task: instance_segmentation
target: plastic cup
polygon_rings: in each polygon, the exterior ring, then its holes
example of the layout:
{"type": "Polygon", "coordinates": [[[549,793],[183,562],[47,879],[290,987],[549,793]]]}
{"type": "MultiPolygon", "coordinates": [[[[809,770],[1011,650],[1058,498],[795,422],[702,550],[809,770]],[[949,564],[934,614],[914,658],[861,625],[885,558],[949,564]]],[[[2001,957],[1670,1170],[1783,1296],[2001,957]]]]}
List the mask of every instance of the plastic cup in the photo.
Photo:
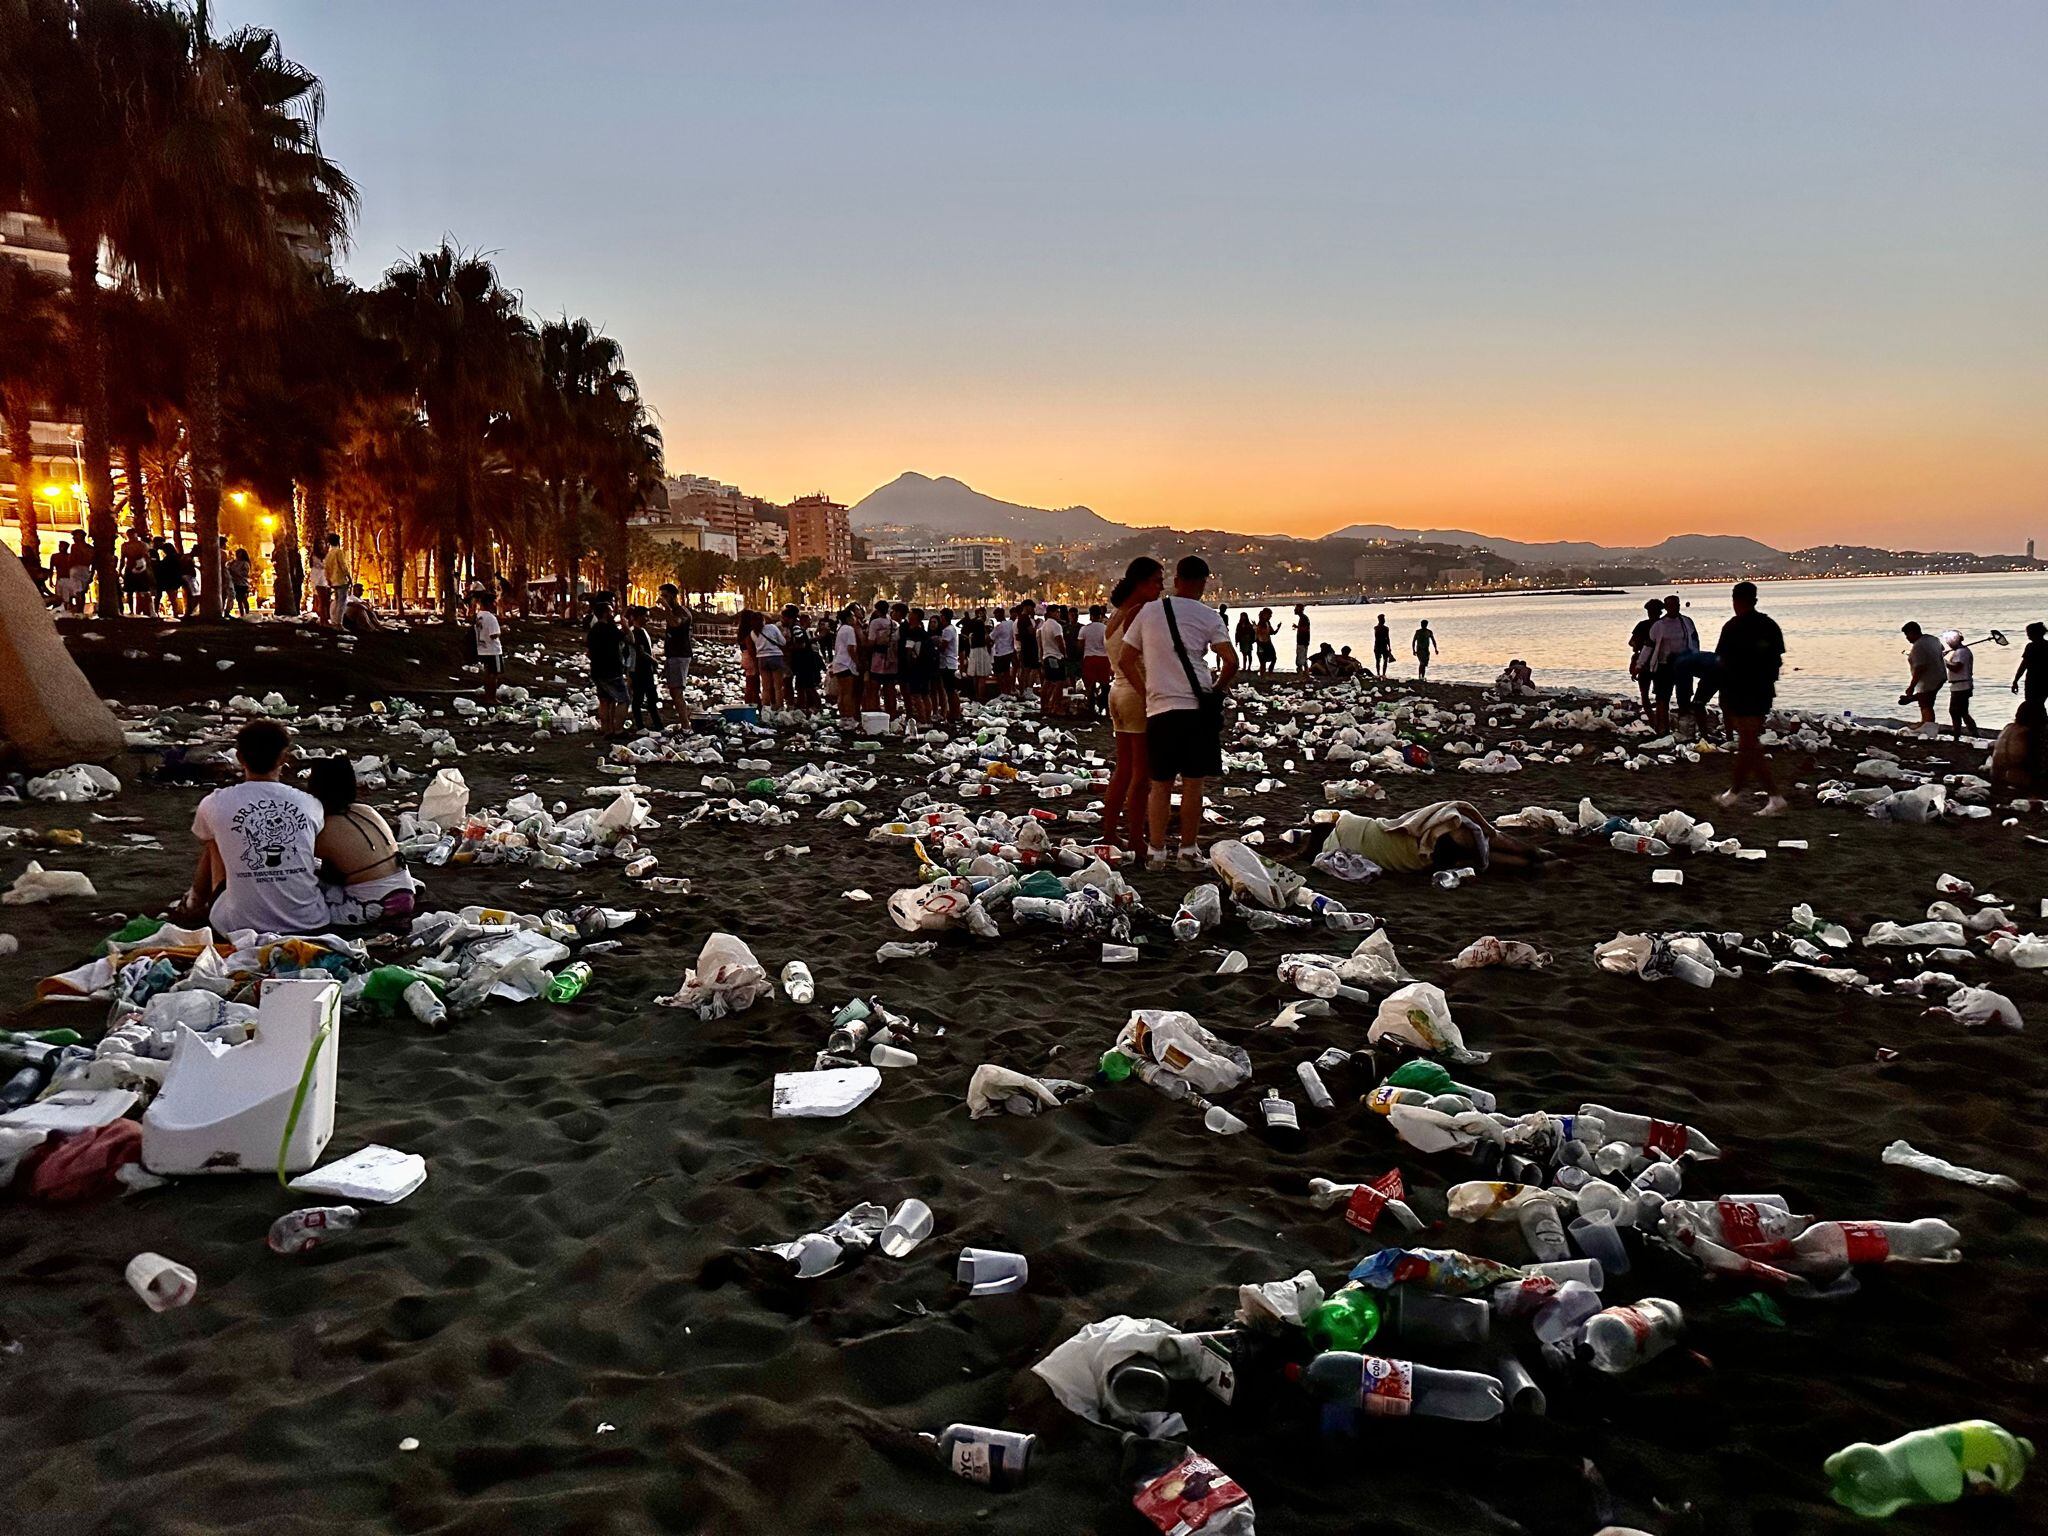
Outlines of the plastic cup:
{"type": "Polygon", "coordinates": [[[1536,1263],[1525,1267],[1525,1273],[1547,1277],[1561,1284],[1574,1280],[1587,1284],[1597,1291],[1604,1287],[1604,1272],[1599,1262],[1590,1258],[1536,1263]]]}
{"type": "Polygon", "coordinates": [[[878,1240],[878,1245],[885,1256],[894,1259],[904,1258],[932,1234],[935,1216],[927,1204],[915,1197],[899,1203],[892,1213],[878,1240]]]}
{"type": "Polygon", "coordinates": [[[1620,1275],[1628,1272],[1630,1264],[1623,1239],[1610,1213],[1600,1212],[1595,1214],[1575,1217],[1567,1229],[1572,1240],[1582,1253],[1599,1264],[1605,1275],[1620,1275]]]}
{"type": "Polygon", "coordinates": [[[996,1296],[1020,1292],[1028,1281],[1029,1271],[1028,1261],[1023,1255],[1010,1252],[967,1247],[962,1249],[956,1268],[956,1280],[969,1286],[971,1296],[996,1296]]]}
{"type": "Polygon", "coordinates": [[[1220,1106],[1212,1106],[1205,1112],[1204,1123],[1207,1129],[1219,1135],[1233,1135],[1245,1131],[1247,1127],[1246,1123],[1220,1106]]]}
{"type": "Polygon", "coordinates": [[[126,1267],[126,1281],[152,1311],[160,1312],[185,1305],[195,1297],[197,1286],[196,1274],[190,1269],[154,1252],[145,1252],[134,1257],[126,1267]]]}
{"type": "Polygon", "coordinates": [[[877,1068],[902,1068],[914,1066],[919,1062],[916,1053],[885,1043],[876,1043],[870,1051],[870,1063],[877,1068]]]}

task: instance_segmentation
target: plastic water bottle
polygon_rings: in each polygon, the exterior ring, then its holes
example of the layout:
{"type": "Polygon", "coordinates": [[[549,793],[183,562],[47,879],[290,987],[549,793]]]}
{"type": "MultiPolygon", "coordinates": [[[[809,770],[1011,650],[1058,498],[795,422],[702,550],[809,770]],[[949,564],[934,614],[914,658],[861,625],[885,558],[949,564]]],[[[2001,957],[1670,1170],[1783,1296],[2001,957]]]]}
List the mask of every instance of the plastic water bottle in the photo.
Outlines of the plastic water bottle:
{"type": "Polygon", "coordinates": [[[1560,1343],[1570,1338],[1586,1320],[1602,1310],[1602,1301],[1597,1291],[1581,1282],[1569,1281],[1558,1287],[1550,1299],[1537,1309],[1532,1319],[1532,1328],[1539,1341],[1546,1344],[1560,1343]]]}
{"type": "Polygon", "coordinates": [[[1604,1129],[1607,1139],[1652,1152],[1662,1151],[1673,1157],[1689,1152],[1700,1158],[1710,1159],[1719,1157],[1718,1147],[1701,1132],[1683,1124],[1659,1121],[1647,1116],[1623,1112],[1588,1103],[1578,1107],[1577,1115],[1597,1120],[1604,1129]]]}
{"type": "Polygon", "coordinates": [[[919,1436],[956,1476],[1000,1491],[1015,1488],[1024,1481],[1036,1436],[1006,1430],[953,1423],[937,1436],[927,1434],[919,1436]]]}
{"type": "Polygon", "coordinates": [[[1837,1270],[1851,1265],[1895,1261],[1918,1262],[1947,1262],[1956,1258],[1959,1232],[1945,1221],[1929,1217],[1906,1223],[1874,1221],[1817,1221],[1791,1239],[1788,1252],[1780,1262],[1793,1270],[1837,1270]]]}
{"type": "Polygon", "coordinates": [[[1478,1422],[1496,1418],[1504,1412],[1505,1402],[1499,1379],[1483,1373],[1440,1369],[1411,1362],[1333,1350],[1316,1356],[1299,1374],[1300,1382],[1318,1400],[1356,1408],[1369,1416],[1405,1416],[1410,1414],[1478,1422]]]}
{"type": "Polygon", "coordinates": [[[426,980],[418,980],[407,985],[401,993],[402,1001],[418,1022],[430,1028],[442,1028],[447,1021],[447,1009],[440,996],[426,980]]]}
{"type": "Polygon", "coordinates": [[[1866,1518],[1886,1518],[1904,1506],[1952,1503],[1970,1493],[2013,1491],[2020,1482],[2035,1452],[2032,1443],[1987,1420],[1972,1420],[1912,1431],[1880,1446],[1862,1441],[1847,1447],[1826,1459],[1822,1470],[1830,1481],[1830,1497],[1838,1504],[1866,1518]]]}
{"type": "Polygon", "coordinates": [[[548,983],[547,996],[551,1002],[562,1003],[573,1001],[582,993],[592,976],[592,967],[586,962],[578,961],[557,972],[548,983]]]}
{"type": "Polygon", "coordinates": [[[1595,1368],[1609,1374],[1623,1374],[1666,1352],[1676,1344],[1684,1329],[1683,1313],[1676,1303],[1662,1298],[1646,1298],[1634,1304],[1609,1307],[1586,1320],[1583,1343],[1595,1368]]]}
{"type": "Polygon", "coordinates": [[[1317,1109],[1327,1111],[1334,1108],[1334,1101],[1312,1061],[1303,1061],[1297,1065],[1296,1072],[1310,1103],[1317,1109]]]}
{"type": "Polygon", "coordinates": [[[785,965],[780,974],[780,982],[785,996],[789,1002],[800,1006],[809,1004],[815,999],[815,984],[812,976],[806,965],[801,960],[792,960],[785,965]]]}
{"type": "Polygon", "coordinates": [[[332,1236],[352,1231],[359,1223],[360,1213],[355,1207],[345,1206],[304,1208],[279,1217],[269,1230],[266,1241],[272,1252],[294,1255],[310,1251],[332,1236]]]}
{"type": "Polygon", "coordinates": [[[1669,845],[1662,840],[1652,836],[1640,836],[1623,831],[1616,831],[1610,838],[1610,846],[1619,851],[1648,856],[1664,856],[1670,853],[1669,845]]]}
{"type": "Polygon", "coordinates": [[[1172,933],[1177,941],[1192,944],[1207,929],[1221,923],[1221,889],[1211,883],[1193,888],[1183,900],[1172,923],[1172,933]]]}

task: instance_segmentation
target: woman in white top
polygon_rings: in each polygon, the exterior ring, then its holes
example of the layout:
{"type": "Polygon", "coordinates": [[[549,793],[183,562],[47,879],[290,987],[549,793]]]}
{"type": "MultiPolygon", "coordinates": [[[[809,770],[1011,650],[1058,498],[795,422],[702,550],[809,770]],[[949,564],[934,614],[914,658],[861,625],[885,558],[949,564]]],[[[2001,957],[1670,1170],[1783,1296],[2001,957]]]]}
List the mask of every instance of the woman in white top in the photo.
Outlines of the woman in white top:
{"type": "Polygon", "coordinates": [[[856,721],[859,712],[861,680],[859,661],[863,616],[858,605],[851,605],[841,611],[835,633],[829,670],[832,679],[840,719],[847,721],[856,721]]]}
{"type": "Polygon", "coordinates": [[[777,709],[784,707],[786,699],[787,666],[784,651],[786,637],[778,618],[767,617],[753,636],[756,669],[760,682],[763,707],[777,709]]]}
{"type": "Polygon", "coordinates": [[[1115,674],[1109,692],[1108,707],[1115,738],[1115,767],[1103,799],[1102,842],[1113,849],[1126,847],[1118,828],[1141,863],[1147,854],[1150,780],[1145,699],[1116,666],[1124,649],[1124,632],[1142,608],[1162,596],[1164,571],[1160,562],[1148,556],[1133,560],[1111,594],[1112,613],[1105,628],[1105,648],[1115,674]]]}

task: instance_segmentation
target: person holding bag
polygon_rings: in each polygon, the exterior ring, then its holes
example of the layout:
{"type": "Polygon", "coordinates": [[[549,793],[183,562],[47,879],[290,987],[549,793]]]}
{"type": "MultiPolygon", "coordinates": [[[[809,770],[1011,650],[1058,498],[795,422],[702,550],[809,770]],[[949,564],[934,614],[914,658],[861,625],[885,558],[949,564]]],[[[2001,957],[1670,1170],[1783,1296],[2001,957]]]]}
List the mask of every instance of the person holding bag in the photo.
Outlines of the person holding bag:
{"type": "Polygon", "coordinates": [[[1163,866],[1174,781],[1181,783],[1180,862],[1193,866],[1202,859],[1199,841],[1205,781],[1222,772],[1223,695],[1241,665],[1223,617],[1201,600],[1211,571],[1199,556],[1188,555],[1176,564],[1173,593],[1145,606],[1126,628],[1119,671],[1145,698],[1147,751],[1150,777],[1150,866],[1163,866]],[[1220,666],[1212,678],[1207,662],[1213,652],[1220,666]]]}

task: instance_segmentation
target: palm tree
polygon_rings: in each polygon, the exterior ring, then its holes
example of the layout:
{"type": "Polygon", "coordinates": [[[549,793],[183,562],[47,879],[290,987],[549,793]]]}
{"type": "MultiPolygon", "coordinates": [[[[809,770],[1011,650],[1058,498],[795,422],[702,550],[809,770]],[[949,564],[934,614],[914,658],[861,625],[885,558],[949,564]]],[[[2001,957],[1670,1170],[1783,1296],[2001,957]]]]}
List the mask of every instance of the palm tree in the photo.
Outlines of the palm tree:
{"type": "Polygon", "coordinates": [[[124,238],[136,212],[137,170],[159,135],[158,101],[150,85],[151,61],[162,57],[180,27],[175,12],[135,0],[6,0],[0,54],[13,63],[12,84],[0,89],[7,147],[0,151],[0,189],[18,195],[25,208],[53,224],[66,242],[74,355],[90,536],[95,549],[101,616],[113,616],[119,608],[109,414],[108,353],[98,261],[103,242],[124,238]]]}
{"type": "Polygon", "coordinates": [[[39,561],[39,518],[34,484],[32,421],[36,407],[51,403],[65,391],[67,355],[63,350],[65,314],[56,280],[18,261],[0,257],[0,416],[4,416],[8,450],[12,459],[22,550],[31,566],[39,561]]]}
{"type": "Polygon", "coordinates": [[[157,121],[135,172],[137,212],[115,231],[121,264],[177,312],[186,340],[191,479],[204,618],[221,613],[224,574],[217,556],[223,452],[223,381],[228,346],[260,353],[292,303],[302,300],[313,274],[309,251],[323,256],[344,238],[357,200],[353,182],[321,152],[317,133],[325,102],[318,78],[283,55],[276,33],[248,26],[216,40],[203,1],[195,12],[169,11],[176,34],[149,59],[157,121]]]}
{"type": "MultiPolygon", "coordinates": [[[[625,367],[622,347],[583,319],[564,318],[544,324],[539,334],[539,381],[525,430],[550,503],[557,572],[568,581],[572,600],[588,541],[582,509],[617,458],[617,450],[646,420],[637,381],[625,367]]],[[[618,528],[605,541],[613,551],[612,571],[618,571],[618,528]]],[[[642,503],[637,493],[630,493],[628,514],[642,503]]],[[[643,464],[634,467],[629,478],[638,479],[643,464]]]]}
{"type": "Polygon", "coordinates": [[[372,300],[378,323],[398,346],[432,439],[447,493],[448,515],[440,528],[437,563],[444,617],[455,618],[457,553],[470,554],[481,577],[492,571],[491,541],[477,519],[480,483],[490,424],[522,405],[535,375],[535,336],[516,296],[503,287],[490,260],[447,243],[388,269],[372,300]]]}
{"type": "Polygon", "coordinates": [[[120,449],[129,526],[137,537],[147,539],[150,533],[145,462],[169,453],[174,460],[182,452],[183,350],[176,323],[163,303],[118,289],[101,296],[111,354],[119,363],[109,371],[109,438],[120,449]]]}

